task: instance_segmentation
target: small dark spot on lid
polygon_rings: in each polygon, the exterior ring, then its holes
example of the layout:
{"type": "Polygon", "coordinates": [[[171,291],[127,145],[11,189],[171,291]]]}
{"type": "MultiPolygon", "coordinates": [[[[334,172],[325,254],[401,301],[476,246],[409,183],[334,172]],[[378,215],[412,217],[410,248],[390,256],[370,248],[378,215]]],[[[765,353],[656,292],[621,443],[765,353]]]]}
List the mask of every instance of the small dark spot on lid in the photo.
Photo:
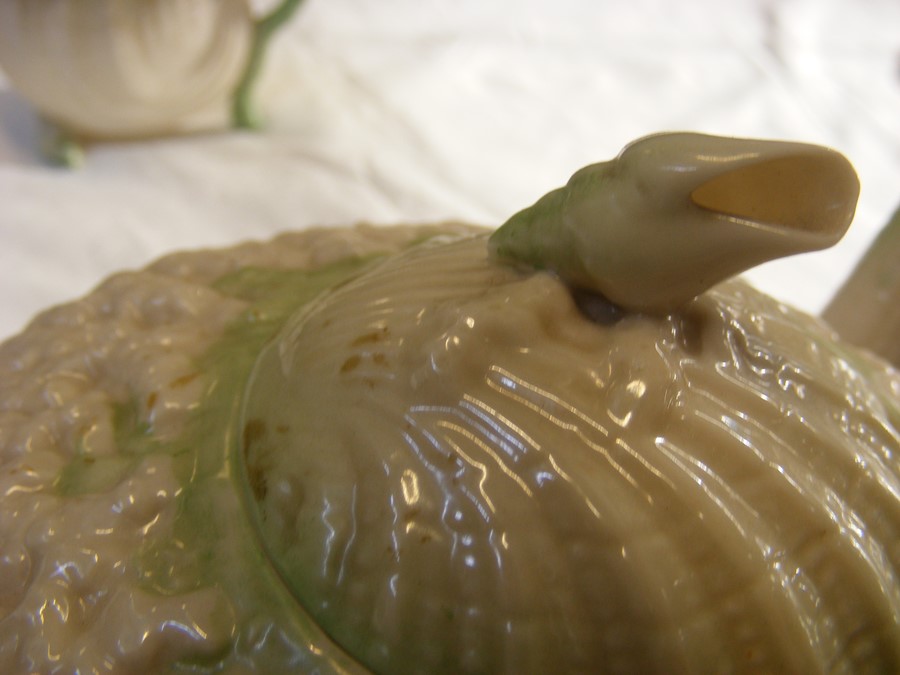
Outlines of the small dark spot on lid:
{"type": "Polygon", "coordinates": [[[199,372],[194,372],[179,377],[172,381],[169,386],[173,388],[178,388],[187,385],[201,375],[199,372]]]}
{"type": "Polygon", "coordinates": [[[243,444],[245,453],[252,444],[264,437],[266,431],[264,422],[257,418],[248,420],[243,431],[243,444]]]}
{"type": "Polygon", "coordinates": [[[247,463],[247,476],[248,482],[254,497],[257,502],[263,501],[267,495],[268,488],[266,476],[263,470],[254,464],[247,463]]]}
{"type": "Polygon", "coordinates": [[[693,307],[688,306],[680,315],[676,320],[676,333],[681,347],[689,354],[696,355],[702,352],[703,346],[703,335],[706,318],[703,312],[693,307]]]}
{"type": "Polygon", "coordinates": [[[618,322],[626,313],[623,309],[596,292],[574,287],[571,291],[573,300],[581,313],[589,320],[600,325],[612,325],[618,322]]]}
{"type": "Polygon", "coordinates": [[[363,334],[359,336],[351,342],[351,346],[360,346],[362,345],[376,343],[386,338],[388,334],[388,328],[385,326],[380,329],[363,334]]]}
{"type": "Polygon", "coordinates": [[[360,357],[357,355],[353,355],[346,359],[340,368],[340,373],[344,374],[351,372],[356,369],[359,365],[361,361],[360,357]]]}

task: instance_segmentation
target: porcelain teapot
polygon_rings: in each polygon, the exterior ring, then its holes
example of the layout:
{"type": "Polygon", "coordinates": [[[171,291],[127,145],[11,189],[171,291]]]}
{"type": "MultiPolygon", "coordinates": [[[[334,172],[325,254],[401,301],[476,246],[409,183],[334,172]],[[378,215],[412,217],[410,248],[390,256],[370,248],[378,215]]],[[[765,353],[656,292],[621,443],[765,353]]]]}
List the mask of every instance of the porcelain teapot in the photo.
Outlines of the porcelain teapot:
{"type": "Polygon", "coordinates": [[[248,503],[265,550],[293,595],[337,645],[375,672],[892,672],[900,665],[900,377],[887,364],[838,340],[832,328],[728,278],[763,259],[826,247],[841,238],[854,214],[859,185],[850,163],[834,151],[810,145],[665,133],[636,141],[613,161],[588,167],[490,235],[427,243],[386,260],[300,309],[259,357],[244,398],[242,456],[248,503]]]}
{"type": "MultiPolygon", "coordinates": [[[[614,160],[587,168],[494,231],[453,223],[430,228],[323,228],[219,251],[184,252],[108,280],[83,300],[50,310],[0,348],[0,664],[2,672],[499,673],[811,673],[900,672],[900,373],[869,349],[855,347],[823,319],[806,315],[730,276],[769,257],[822,248],[841,238],[853,214],[859,184],[849,162],[832,150],[801,144],[667,133],[636,141],[614,160]]],[[[826,314],[846,333],[896,359],[897,341],[878,332],[897,323],[896,219],[826,314]]]]}

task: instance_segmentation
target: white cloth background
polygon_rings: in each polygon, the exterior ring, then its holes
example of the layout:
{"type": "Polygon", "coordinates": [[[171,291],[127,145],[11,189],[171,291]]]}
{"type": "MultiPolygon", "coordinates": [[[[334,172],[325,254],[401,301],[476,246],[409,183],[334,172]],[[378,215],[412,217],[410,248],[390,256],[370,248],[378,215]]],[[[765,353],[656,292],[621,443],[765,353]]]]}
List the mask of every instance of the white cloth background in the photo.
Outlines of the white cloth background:
{"type": "Polygon", "coordinates": [[[895,0],[685,0],[628,0],[309,0],[273,44],[259,91],[268,122],[265,130],[90,148],[85,166],[75,172],[48,167],[37,158],[37,121],[25,102],[0,81],[0,339],[18,331],[40,309],[82,295],[113,271],[141,266],[171,250],[224,245],[315,224],[338,225],[363,220],[381,223],[461,218],[494,226],[564,181],[580,166],[613,157],[629,140],[657,131],[678,130],[807,141],[836,147],[855,163],[863,186],[856,222],[843,242],[832,250],[768,264],[748,275],[760,288],[810,312],[819,311],[900,200],[900,3],[895,0]]]}

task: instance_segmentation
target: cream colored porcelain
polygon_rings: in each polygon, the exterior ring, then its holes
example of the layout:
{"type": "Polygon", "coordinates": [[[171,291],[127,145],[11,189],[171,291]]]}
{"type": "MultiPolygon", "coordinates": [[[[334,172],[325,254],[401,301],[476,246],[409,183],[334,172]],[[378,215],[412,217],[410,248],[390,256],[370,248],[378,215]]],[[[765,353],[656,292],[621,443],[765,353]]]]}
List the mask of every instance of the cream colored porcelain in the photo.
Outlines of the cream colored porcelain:
{"type": "Polygon", "coordinates": [[[900,368],[900,209],[898,209],[845,283],[822,314],[824,318],[848,341],[871,350],[900,368]]]}
{"type": "Polygon", "coordinates": [[[838,153],[814,146],[677,134],[650,137],[629,146],[615,162],[584,168],[569,183],[491,235],[432,241],[394,256],[300,309],[261,354],[244,397],[241,451],[249,505],[269,558],[301,605],[338,645],[375,672],[622,673],[893,671],[900,668],[900,448],[897,373],[834,339],[831,330],[736,281],[716,282],[765,259],[832,245],[849,226],[859,188],[853,168],[838,153]]]}
{"type": "Polygon", "coordinates": [[[249,82],[258,67],[264,41],[298,4],[296,0],[287,0],[267,17],[255,19],[248,0],[95,0],[80,2],[73,0],[4,0],[0,5],[0,66],[20,93],[47,119],[74,137],[92,139],[133,138],[226,127],[234,116],[237,122],[249,122],[245,99],[249,82]],[[240,94],[239,110],[232,111],[236,94],[240,94]]]}
{"type": "Polygon", "coordinates": [[[493,253],[500,257],[555,271],[572,284],[596,291],[620,306],[641,311],[664,312],[681,305],[717,283],[752,266],[777,257],[829,247],[841,238],[853,218],[860,183],[850,163],[837,152],[813,145],[679,133],[650,136],[628,145],[616,160],[584,168],[573,175],[568,184],[514,216],[490,238],[493,253]]]}
{"type": "Polygon", "coordinates": [[[339,646],[377,673],[483,673],[614,672],[624,673],[895,672],[900,668],[900,410],[892,399],[900,377],[834,340],[829,328],[733,280],[665,316],[604,311],[601,297],[573,294],[555,273],[519,271],[490,259],[485,236],[423,245],[391,259],[299,310],[260,357],[245,398],[241,449],[250,508],[272,563],[301,605],[339,646]]]}
{"type": "Polygon", "coordinates": [[[623,163],[586,171],[568,190],[542,202],[539,217],[505,228],[498,241],[525,228],[524,255],[555,234],[570,245],[609,244],[609,233],[592,229],[602,203],[641,284],[626,278],[624,300],[584,287],[619,270],[611,256],[552,248],[516,266],[491,254],[488,230],[464,227],[324,229],[222,251],[186,252],[109,280],[81,301],[49,310],[0,351],[0,672],[483,673],[896,673],[900,664],[900,372],[836,337],[832,328],[732,279],[698,292],[710,241],[720,272],[764,253],[821,244],[841,234],[857,185],[845,162],[828,150],[681,136],[655,137],[626,151],[623,163]],[[657,241],[687,231],[666,262],[657,241]],[[679,263],[691,280],[675,293],[666,293],[679,263]],[[649,300],[666,299],[664,312],[633,311],[649,300]],[[806,182],[811,172],[832,186],[826,194],[806,182]],[[665,204],[678,216],[666,230],[665,204]],[[646,227],[645,240],[622,223],[646,227]],[[744,245],[726,246],[729,231],[744,245]],[[649,295],[650,278],[664,291],[649,295]]]}

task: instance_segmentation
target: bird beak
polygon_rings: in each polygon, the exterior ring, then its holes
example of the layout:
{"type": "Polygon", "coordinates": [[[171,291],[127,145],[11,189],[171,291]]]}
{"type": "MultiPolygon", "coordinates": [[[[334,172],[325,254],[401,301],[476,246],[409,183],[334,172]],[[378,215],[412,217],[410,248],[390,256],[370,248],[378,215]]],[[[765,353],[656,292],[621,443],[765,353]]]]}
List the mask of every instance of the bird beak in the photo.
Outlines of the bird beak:
{"type": "Polygon", "coordinates": [[[824,147],[800,143],[716,137],[698,134],[679,133],[650,136],[627,146],[617,160],[638,181],[652,181],[658,188],[657,201],[668,201],[671,209],[677,209],[686,195],[692,205],[722,220],[767,232],[775,239],[783,239],[783,255],[820,249],[833,245],[843,236],[852,221],[859,192],[859,182],[850,162],[838,152],[824,147]]]}
{"type": "Polygon", "coordinates": [[[570,284],[598,292],[617,305],[637,311],[668,312],[684,304],[717,283],[758,264],[784,256],[825,248],[837,242],[850,226],[859,192],[859,182],[851,163],[835,150],[801,143],[728,138],[689,133],[651,135],[628,145],[614,161],[589,166],[575,173],[566,186],[546,195],[532,207],[515,215],[491,238],[494,255],[553,270],[570,284]]]}

